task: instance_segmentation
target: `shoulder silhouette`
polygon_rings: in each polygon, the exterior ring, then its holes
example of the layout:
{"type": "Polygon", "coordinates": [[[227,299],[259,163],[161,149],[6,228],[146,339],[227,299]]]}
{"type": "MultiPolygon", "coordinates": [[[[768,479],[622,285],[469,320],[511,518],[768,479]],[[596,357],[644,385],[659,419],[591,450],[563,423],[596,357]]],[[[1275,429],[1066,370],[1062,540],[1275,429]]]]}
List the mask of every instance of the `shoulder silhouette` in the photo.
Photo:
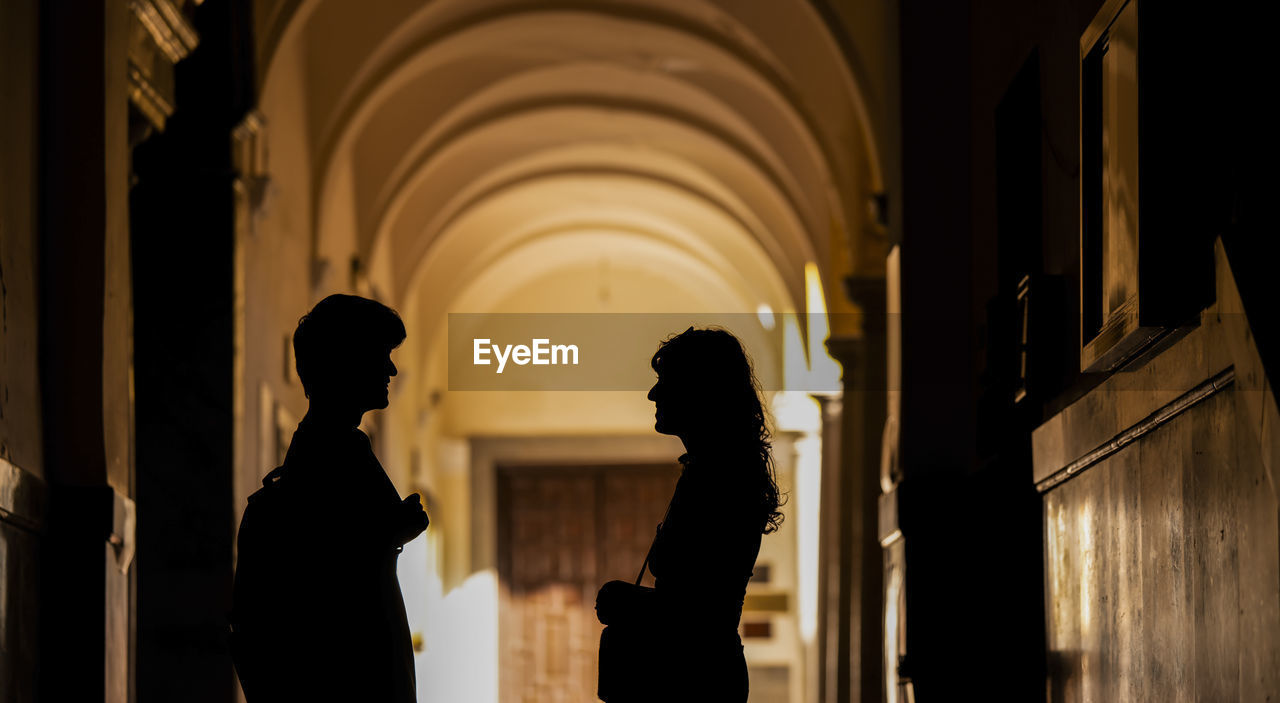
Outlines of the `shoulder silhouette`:
{"type": "Polygon", "coordinates": [[[293,339],[298,371],[310,409],[296,430],[282,466],[269,473],[246,507],[239,531],[231,636],[236,668],[248,703],[294,700],[346,700],[410,702],[416,700],[412,646],[395,567],[402,546],[426,529],[428,520],[416,493],[402,500],[375,456],[367,436],[357,428],[367,411],[387,407],[390,381],[398,372],[390,356],[406,335],[398,314],[378,302],[354,296],[334,295],[324,299],[300,321],[293,339]]]}
{"type": "Polygon", "coordinates": [[[780,501],[771,454],[770,435],[751,364],[740,342],[725,330],[692,328],[663,342],[650,362],[658,377],[648,396],[655,405],[655,431],[679,437],[687,450],[680,460],[684,469],[641,572],[647,568],[656,578],[652,589],[619,580],[604,584],[597,597],[597,614],[606,627],[601,639],[599,696],[610,703],[653,700],[746,702],[749,685],[738,627],[745,593],[763,536],[781,524],[780,501]]]}

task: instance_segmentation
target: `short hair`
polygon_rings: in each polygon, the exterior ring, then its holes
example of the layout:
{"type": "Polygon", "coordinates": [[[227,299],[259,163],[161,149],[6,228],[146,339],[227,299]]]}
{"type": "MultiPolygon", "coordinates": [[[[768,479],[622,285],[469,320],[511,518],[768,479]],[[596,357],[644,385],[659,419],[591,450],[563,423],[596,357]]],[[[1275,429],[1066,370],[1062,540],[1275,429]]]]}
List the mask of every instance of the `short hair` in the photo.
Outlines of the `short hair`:
{"type": "Polygon", "coordinates": [[[399,345],[406,337],[406,330],[398,313],[380,302],[353,295],[333,294],[323,299],[301,318],[293,335],[296,369],[307,397],[326,380],[327,376],[344,362],[362,353],[390,351],[399,345]]]}

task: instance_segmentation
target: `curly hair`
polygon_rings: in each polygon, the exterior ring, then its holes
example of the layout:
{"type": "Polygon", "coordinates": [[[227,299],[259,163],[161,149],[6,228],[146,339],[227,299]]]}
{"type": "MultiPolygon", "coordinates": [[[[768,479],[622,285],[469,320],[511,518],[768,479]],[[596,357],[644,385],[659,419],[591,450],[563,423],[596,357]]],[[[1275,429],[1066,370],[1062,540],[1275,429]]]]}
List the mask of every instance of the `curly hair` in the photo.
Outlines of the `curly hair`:
{"type": "Polygon", "coordinates": [[[720,328],[690,329],[662,341],[651,359],[651,366],[654,371],[691,391],[695,390],[715,402],[716,410],[704,419],[717,423],[731,444],[727,449],[733,458],[742,460],[752,468],[754,484],[750,488],[761,521],[761,532],[767,534],[776,531],[785,517],[779,509],[787,498],[778,488],[767,416],[760,398],[760,388],[748,356],[740,341],[728,331],[720,328]]]}

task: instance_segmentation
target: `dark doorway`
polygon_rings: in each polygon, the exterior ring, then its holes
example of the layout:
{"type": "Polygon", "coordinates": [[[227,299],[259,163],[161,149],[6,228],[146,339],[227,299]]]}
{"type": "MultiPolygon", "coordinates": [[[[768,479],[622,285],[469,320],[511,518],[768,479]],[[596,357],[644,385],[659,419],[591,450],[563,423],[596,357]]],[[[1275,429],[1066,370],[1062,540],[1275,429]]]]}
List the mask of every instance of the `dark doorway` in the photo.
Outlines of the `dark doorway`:
{"type": "Polygon", "coordinates": [[[498,556],[500,585],[499,628],[500,702],[505,703],[585,703],[596,701],[597,651],[601,627],[594,615],[594,597],[600,585],[611,579],[634,580],[681,473],[678,463],[655,465],[497,467],[498,514],[498,556]]]}

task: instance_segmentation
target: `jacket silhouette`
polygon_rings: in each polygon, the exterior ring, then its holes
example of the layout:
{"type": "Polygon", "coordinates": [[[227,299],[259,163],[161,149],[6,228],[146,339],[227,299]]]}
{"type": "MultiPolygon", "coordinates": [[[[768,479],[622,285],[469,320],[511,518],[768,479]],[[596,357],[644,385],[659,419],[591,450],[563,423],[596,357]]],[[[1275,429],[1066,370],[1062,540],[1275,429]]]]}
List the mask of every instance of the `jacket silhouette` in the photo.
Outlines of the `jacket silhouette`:
{"type": "Polygon", "coordinates": [[[266,476],[263,488],[251,497],[240,526],[232,622],[232,654],[248,702],[293,701],[354,701],[412,703],[416,698],[413,650],[395,565],[403,545],[425,530],[428,521],[416,494],[403,501],[372,451],[368,437],[356,427],[365,411],[387,405],[387,388],[396,371],[388,356],[404,335],[395,313],[372,301],[348,296],[330,296],[303,319],[294,338],[300,372],[312,406],[294,434],[283,465],[266,476]]]}
{"type": "Polygon", "coordinates": [[[738,628],[747,586],[765,533],[775,530],[782,518],[763,409],[749,362],[736,338],[726,331],[691,329],[663,343],[652,362],[659,379],[648,396],[655,404],[655,429],[680,437],[688,452],[679,458],[683,468],[668,511],[659,528],[646,564],[656,580],[652,589],[616,580],[603,585],[597,598],[597,615],[603,624],[620,627],[618,637],[609,639],[611,647],[636,661],[634,668],[611,661],[602,663],[601,692],[612,703],[648,701],[745,703],[748,695],[748,673],[738,628]]]}

